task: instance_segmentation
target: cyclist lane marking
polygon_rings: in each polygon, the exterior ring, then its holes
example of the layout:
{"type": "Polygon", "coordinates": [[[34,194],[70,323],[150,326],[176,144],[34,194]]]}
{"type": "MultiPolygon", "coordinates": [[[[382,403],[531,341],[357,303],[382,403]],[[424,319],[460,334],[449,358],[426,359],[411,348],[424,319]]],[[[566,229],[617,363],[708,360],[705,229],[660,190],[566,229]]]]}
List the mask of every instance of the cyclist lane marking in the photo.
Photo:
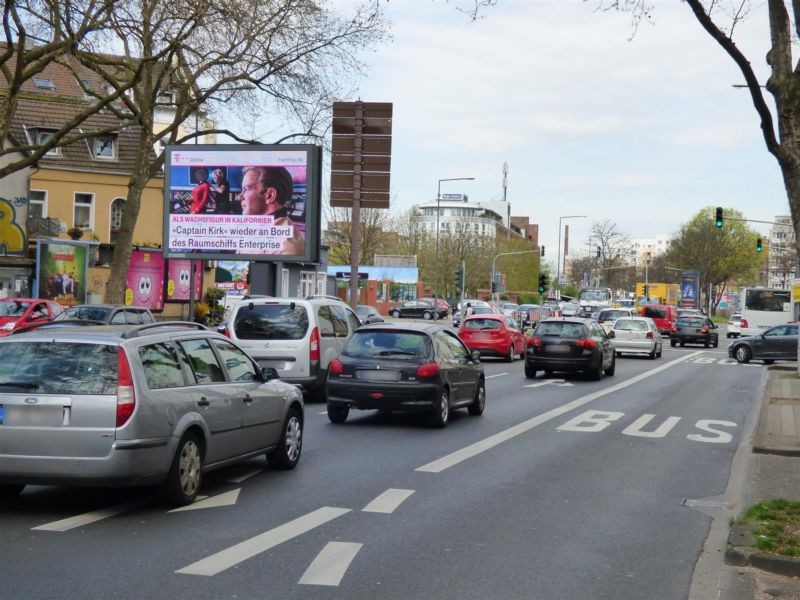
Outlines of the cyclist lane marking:
{"type": "Polygon", "coordinates": [[[420,472],[439,473],[466,460],[475,456],[547,422],[597,399],[630,386],[683,362],[702,354],[702,350],[684,356],[665,364],[635,376],[630,379],[584,396],[518,424],[415,469],[420,472]]]}

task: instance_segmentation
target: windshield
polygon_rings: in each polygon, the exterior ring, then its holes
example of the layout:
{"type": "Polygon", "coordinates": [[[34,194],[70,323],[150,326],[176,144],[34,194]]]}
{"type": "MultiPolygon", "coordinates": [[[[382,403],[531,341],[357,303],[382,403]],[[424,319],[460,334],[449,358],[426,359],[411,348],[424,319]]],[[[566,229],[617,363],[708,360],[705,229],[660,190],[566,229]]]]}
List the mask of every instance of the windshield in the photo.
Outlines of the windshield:
{"type": "Polygon", "coordinates": [[[28,302],[8,301],[2,301],[0,304],[0,317],[21,317],[30,305],[28,302]]]}
{"type": "Polygon", "coordinates": [[[610,290],[604,289],[585,289],[580,291],[579,296],[579,301],[585,301],[610,302],[611,298],[611,294],[610,290]]]}
{"type": "Polygon", "coordinates": [[[749,310],[776,312],[783,312],[789,310],[790,296],[790,291],[780,290],[752,289],[746,291],[745,308],[749,310]]]}

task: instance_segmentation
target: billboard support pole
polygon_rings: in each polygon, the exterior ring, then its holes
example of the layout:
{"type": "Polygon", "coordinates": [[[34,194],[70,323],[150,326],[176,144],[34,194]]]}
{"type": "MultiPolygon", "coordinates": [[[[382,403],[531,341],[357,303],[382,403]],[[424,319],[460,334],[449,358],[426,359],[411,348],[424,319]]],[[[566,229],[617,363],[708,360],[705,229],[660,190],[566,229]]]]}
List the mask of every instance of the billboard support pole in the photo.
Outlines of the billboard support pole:
{"type": "Polygon", "coordinates": [[[359,263],[361,240],[360,220],[361,188],[361,174],[363,131],[364,107],[363,102],[359,101],[355,104],[354,140],[353,161],[353,203],[351,213],[351,220],[350,301],[350,305],[354,310],[359,302],[359,263]]]}
{"type": "Polygon", "coordinates": [[[190,280],[189,303],[189,312],[187,320],[190,321],[194,321],[195,297],[195,282],[196,272],[195,261],[191,259],[190,264],[190,280]]]}

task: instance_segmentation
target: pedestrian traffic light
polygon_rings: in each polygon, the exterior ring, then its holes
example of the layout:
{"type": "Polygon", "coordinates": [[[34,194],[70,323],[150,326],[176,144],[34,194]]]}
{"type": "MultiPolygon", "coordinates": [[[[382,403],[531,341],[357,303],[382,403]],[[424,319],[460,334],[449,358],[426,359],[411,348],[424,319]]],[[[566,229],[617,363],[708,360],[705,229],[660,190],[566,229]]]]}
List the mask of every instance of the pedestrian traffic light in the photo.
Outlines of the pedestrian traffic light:
{"type": "Polygon", "coordinates": [[[759,253],[763,251],[762,240],[761,236],[757,238],[756,249],[758,253],[759,251],[759,253]]]}
{"type": "Polygon", "coordinates": [[[547,275],[540,272],[538,280],[538,289],[539,293],[544,293],[548,287],[547,275]]]}
{"type": "Polygon", "coordinates": [[[464,285],[464,272],[460,267],[455,273],[455,278],[454,282],[457,290],[463,289],[464,285]]]}
{"type": "Polygon", "coordinates": [[[546,246],[542,245],[540,247],[540,256],[544,257],[545,255],[545,247],[546,246]]]}
{"type": "Polygon", "coordinates": [[[717,207],[716,210],[715,226],[718,228],[722,228],[723,226],[723,211],[722,207],[717,207]]]}

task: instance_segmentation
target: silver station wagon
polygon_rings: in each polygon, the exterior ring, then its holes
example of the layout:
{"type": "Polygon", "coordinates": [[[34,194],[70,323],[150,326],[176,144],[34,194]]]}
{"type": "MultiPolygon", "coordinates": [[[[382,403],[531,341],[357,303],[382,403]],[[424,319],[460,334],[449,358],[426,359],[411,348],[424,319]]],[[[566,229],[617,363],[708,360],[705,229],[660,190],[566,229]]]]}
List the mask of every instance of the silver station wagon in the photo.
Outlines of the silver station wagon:
{"type": "Polygon", "coordinates": [[[265,454],[271,467],[291,470],[300,459],[304,412],[301,390],[277,379],[275,369],[261,369],[246,353],[228,339],[195,323],[164,322],[147,325],[45,328],[0,339],[0,498],[18,495],[26,484],[106,486],[162,485],[165,498],[171,505],[191,504],[199,490],[203,473],[249,457],[265,454]]]}

